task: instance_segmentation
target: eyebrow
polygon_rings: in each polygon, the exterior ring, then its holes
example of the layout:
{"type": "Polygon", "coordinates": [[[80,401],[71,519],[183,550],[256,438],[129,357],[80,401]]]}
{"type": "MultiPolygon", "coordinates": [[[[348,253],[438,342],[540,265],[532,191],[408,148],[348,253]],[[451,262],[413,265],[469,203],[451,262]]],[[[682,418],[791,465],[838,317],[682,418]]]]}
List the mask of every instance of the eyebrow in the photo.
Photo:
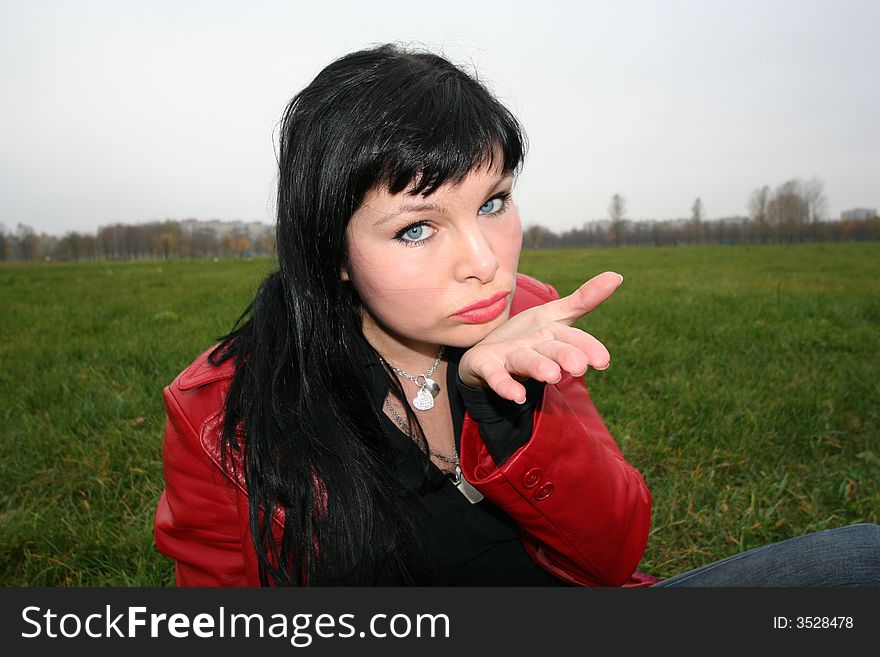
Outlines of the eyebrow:
{"type": "MultiPolygon", "coordinates": [[[[397,211],[386,215],[374,223],[373,226],[377,227],[404,214],[428,211],[444,214],[446,213],[446,208],[436,203],[428,202],[405,203],[399,207],[397,211]]],[[[508,179],[512,179],[513,175],[508,173],[501,176],[489,189],[489,194],[501,187],[508,179]]]]}

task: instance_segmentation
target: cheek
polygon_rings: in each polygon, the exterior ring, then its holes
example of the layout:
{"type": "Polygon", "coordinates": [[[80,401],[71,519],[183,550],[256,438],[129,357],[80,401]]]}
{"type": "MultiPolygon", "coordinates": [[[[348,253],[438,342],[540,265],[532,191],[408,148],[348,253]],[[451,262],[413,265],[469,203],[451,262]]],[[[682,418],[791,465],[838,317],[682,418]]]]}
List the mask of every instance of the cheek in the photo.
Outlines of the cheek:
{"type": "Polygon", "coordinates": [[[408,313],[423,296],[423,290],[419,287],[423,280],[422,272],[403,258],[391,263],[386,253],[378,254],[363,250],[351,253],[350,260],[351,281],[368,310],[376,317],[386,319],[392,316],[408,313]]]}
{"type": "Polygon", "coordinates": [[[508,220],[501,223],[494,240],[493,249],[499,261],[501,267],[508,270],[517,268],[522,245],[522,232],[520,220],[518,214],[514,213],[508,220]]]}

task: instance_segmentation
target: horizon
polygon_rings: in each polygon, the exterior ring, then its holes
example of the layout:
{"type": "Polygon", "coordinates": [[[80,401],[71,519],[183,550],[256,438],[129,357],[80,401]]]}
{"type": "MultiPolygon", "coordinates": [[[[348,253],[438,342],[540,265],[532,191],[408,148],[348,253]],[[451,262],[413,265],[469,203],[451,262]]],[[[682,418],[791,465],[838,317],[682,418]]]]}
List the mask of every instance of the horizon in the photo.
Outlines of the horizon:
{"type": "MultiPolygon", "coordinates": [[[[208,224],[218,223],[225,224],[241,224],[248,225],[257,224],[262,228],[274,230],[274,220],[267,221],[259,220],[233,219],[224,220],[215,218],[201,219],[194,217],[180,218],[151,219],[137,222],[116,222],[100,225],[91,231],[81,230],[72,230],[61,234],[35,230],[35,234],[52,238],[61,238],[73,234],[98,236],[101,230],[120,226],[125,227],[138,227],[169,223],[183,224],[189,222],[208,224]]],[[[604,224],[612,224],[614,220],[609,217],[588,219],[580,224],[555,229],[541,224],[523,222],[523,231],[533,228],[542,228],[558,235],[580,230],[589,225],[604,224]]],[[[692,223],[692,217],[681,216],[661,218],[642,218],[624,217],[622,221],[626,224],[655,223],[692,223]]],[[[700,220],[704,224],[727,222],[745,223],[752,221],[748,214],[716,217],[707,217],[700,220]]],[[[827,216],[819,222],[830,223],[838,223],[849,220],[841,216],[827,216]]],[[[868,211],[878,215],[877,209],[869,208],[850,208],[844,211],[868,211]]],[[[16,231],[0,223],[0,228],[5,228],[10,236],[16,231]]]]}

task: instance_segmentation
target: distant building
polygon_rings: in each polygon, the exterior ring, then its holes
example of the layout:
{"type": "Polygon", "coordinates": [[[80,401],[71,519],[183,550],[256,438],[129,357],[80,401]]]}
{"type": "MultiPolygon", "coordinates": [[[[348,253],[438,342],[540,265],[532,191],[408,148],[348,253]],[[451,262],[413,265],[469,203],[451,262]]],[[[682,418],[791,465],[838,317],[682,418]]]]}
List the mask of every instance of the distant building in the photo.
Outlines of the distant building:
{"type": "Polygon", "coordinates": [[[181,231],[190,234],[203,231],[212,231],[218,238],[230,233],[247,237],[252,240],[258,239],[265,235],[273,233],[275,229],[274,225],[267,225],[257,221],[246,222],[238,221],[229,221],[185,219],[178,222],[181,231]]]}
{"type": "Polygon", "coordinates": [[[877,216],[877,209],[859,208],[855,208],[841,212],[841,220],[854,220],[858,221],[867,220],[877,216]]]}

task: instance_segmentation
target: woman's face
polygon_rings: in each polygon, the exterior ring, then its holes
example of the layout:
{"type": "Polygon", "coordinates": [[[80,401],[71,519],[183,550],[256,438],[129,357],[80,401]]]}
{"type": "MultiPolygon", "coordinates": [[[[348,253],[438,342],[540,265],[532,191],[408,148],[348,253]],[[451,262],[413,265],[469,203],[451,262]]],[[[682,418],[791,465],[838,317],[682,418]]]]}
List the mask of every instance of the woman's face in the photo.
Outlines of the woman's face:
{"type": "Polygon", "coordinates": [[[522,237],[520,219],[511,197],[513,175],[482,169],[473,171],[457,186],[446,184],[427,197],[407,195],[406,190],[392,196],[384,186],[370,191],[348,225],[349,267],[342,276],[352,282],[365,304],[364,334],[376,349],[389,359],[412,357],[417,353],[434,358],[437,345],[472,347],[507,319],[514,290],[522,237]]]}

